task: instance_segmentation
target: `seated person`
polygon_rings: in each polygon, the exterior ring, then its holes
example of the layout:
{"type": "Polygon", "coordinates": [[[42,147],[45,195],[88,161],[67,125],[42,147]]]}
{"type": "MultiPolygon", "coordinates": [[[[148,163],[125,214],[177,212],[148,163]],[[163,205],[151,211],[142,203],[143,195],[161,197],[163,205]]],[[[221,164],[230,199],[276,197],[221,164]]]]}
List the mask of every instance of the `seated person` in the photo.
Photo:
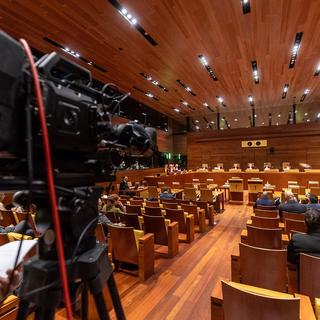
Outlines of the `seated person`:
{"type": "Polygon", "coordinates": [[[175,199],[176,195],[170,192],[168,186],[167,188],[166,186],[162,188],[162,191],[159,196],[161,200],[162,199],[175,199]]]}
{"type": "Polygon", "coordinates": [[[0,233],[8,233],[12,232],[34,237],[34,232],[32,228],[28,222],[25,226],[25,220],[21,221],[16,225],[17,226],[12,225],[5,227],[0,225],[0,233]]]}
{"type": "Polygon", "coordinates": [[[254,208],[255,207],[259,206],[257,205],[266,206],[274,206],[275,204],[273,200],[269,199],[269,195],[267,191],[264,191],[256,201],[255,204],[254,208]]]}
{"type": "Polygon", "coordinates": [[[320,204],[318,202],[318,198],[317,196],[313,194],[309,194],[308,197],[307,211],[309,209],[314,209],[312,208],[319,209],[320,211],[320,204]]]}
{"type": "Polygon", "coordinates": [[[320,210],[313,208],[308,210],[305,214],[305,221],[307,228],[307,233],[305,234],[299,233],[293,234],[292,238],[289,243],[287,248],[288,252],[287,258],[289,262],[299,265],[299,253],[306,253],[311,255],[320,256],[320,210]]]}
{"type": "Polygon", "coordinates": [[[127,194],[127,193],[129,189],[128,181],[128,177],[126,175],[124,178],[123,176],[119,186],[119,193],[122,194],[127,194]]]}
{"type": "Polygon", "coordinates": [[[123,213],[123,211],[116,206],[116,201],[113,195],[109,195],[106,200],[106,204],[103,206],[102,211],[103,212],[112,212],[116,215],[120,214],[118,213],[123,213]]]}
{"type": "Polygon", "coordinates": [[[126,212],[126,208],[122,203],[120,200],[120,197],[116,194],[112,194],[111,196],[113,197],[115,201],[114,203],[116,208],[119,208],[122,212],[126,212]]]}
{"type": "Polygon", "coordinates": [[[282,213],[283,211],[288,212],[301,213],[305,213],[307,209],[306,205],[302,204],[299,203],[292,192],[291,191],[287,191],[286,193],[285,191],[285,203],[281,203],[279,206],[279,213],[280,217],[282,217],[282,213]]]}
{"type": "Polygon", "coordinates": [[[126,167],[125,161],[122,161],[119,166],[118,169],[125,169],[126,167]]]}

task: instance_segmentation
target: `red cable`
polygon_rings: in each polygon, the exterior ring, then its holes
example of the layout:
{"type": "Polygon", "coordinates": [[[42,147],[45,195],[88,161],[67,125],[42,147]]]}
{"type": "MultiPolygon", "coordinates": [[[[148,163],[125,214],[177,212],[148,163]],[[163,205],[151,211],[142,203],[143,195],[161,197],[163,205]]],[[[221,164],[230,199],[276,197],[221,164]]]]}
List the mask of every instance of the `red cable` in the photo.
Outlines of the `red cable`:
{"type": "Polygon", "coordinates": [[[66,306],[68,320],[73,320],[70,296],[68,282],[68,277],[65,262],[61,229],[59,216],[58,212],[55,188],[52,166],[49,140],[45,114],[42,95],[38,73],[33,58],[30,48],[28,44],[24,39],[19,39],[22,45],[28,58],[32,72],[35,89],[39,110],[39,118],[42,131],[42,137],[43,141],[44,151],[46,166],[46,170],[49,194],[50,202],[52,210],[52,214],[54,226],[56,234],[57,252],[58,253],[59,267],[61,275],[61,279],[64,295],[66,306]]]}

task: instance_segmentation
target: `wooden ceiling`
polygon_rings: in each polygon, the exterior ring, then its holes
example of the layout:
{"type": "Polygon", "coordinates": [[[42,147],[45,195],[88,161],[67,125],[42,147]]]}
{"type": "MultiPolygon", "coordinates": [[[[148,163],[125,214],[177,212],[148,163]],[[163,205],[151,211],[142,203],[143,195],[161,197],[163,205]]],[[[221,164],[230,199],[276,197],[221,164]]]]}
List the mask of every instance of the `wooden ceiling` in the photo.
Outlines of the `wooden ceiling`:
{"type": "MultiPolygon", "coordinates": [[[[211,0],[124,0],[119,2],[137,19],[139,24],[155,39],[157,45],[153,46],[106,0],[54,0],[7,0],[0,3],[0,28],[17,38],[24,38],[29,41],[30,45],[44,52],[49,52],[57,49],[42,39],[47,37],[79,53],[84,57],[107,69],[107,74],[82,63],[92,71],[94,77],[103,82],[113,82],[132,94],[138,100],[170,116],[181,120],[187,115],[194,117],[202,115],[214,115],[202,104],[206,102],[220,112],[244,112],[246,118],[251,109],[248,100],[248,94],[253,96],[256,109],[265,114],[272,112],[272,108],[291,105],[295,96],[298,103],[306,87],[311,90],[303,103],[315,103],[320,101],[320,76],[314,77],[315,70],[320,61],[320,0],[250,0],[251,13],[243,14],[240,0],[217,1],[211,0]],[[290,70],[288,67],[296,32],[304,32],[295,67],[290,70]],[[203,54],[219,80],[214,82],[198,59],[198,54],[203,54]],[[164,92],[141,76],[140,71],[150,75],[170,91],[164,92]],[[260,78],[259,85],[253,82],[251,60],[257,61],[260,78]],[[151,93],[159,99],[159,102],[149,98],[133,88],[134,86],[151,93]],[[197,95],[193,96],[177,83],[177,78],[188,85],[197,95]],[[286,99],[281,99],[283,85],[289,83],[289,90],[286,99]],[[223,96],[226,107],[220,107],[215,96],[223,96]],[[181,105],[181,100],[186,101],[194,107],[195,111],[181,105]],[[173,111],[174,106],[179,108],[184,112],[178,113],[173,111]]],[[[80,61],[61,51],[68,58],[80,61]]]]}

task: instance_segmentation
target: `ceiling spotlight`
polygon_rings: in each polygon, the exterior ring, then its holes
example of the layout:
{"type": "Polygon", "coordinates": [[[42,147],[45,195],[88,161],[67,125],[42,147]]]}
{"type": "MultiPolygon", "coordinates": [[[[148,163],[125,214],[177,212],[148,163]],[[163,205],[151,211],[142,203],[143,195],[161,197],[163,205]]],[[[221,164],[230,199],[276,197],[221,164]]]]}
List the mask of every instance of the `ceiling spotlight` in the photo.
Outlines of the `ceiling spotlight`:
{"type": "Polygon", "coordinates": [[[154,95],[150,93],[146,93],[146,97],[147,96],[151,98],[155,97],[154,96],[154,95]]]}
{"type": "Polygon", "coordinates": [[[233,120],[236,122],[239,120],[236,118],[233,120]]]}
{"type": "Polygon", "coordinates": [[[215,122],[214,121],[210,121],[211,124],[215,124],[215,122]]]}
{"type": "Polygon", "coordinates": [[[216,99],[221,103],[223,103],[224,99],[222,97],[218,96],[216,96],[216,99]]]}
{"type": "Polygon", "coordinates": [[[190,87],[186,87],[186,89],[185,87],[186,91],[191,92],[192,91],[190,87]]]}
{"type": "Polygon", "coordinates": [[[148,81],[151,81],[152,79],[151,75],[150,77],[149,75],[147,78],[148,81]]]}
{"type": "Polygon", "coordinates": [[[310,119],[307,119],[307,122],[310,122],[310,119]]]}
{"type": "Polygon", "coordinates": [[[158,81],[154,80],[151,82],[155,85],[158,85],[159,84],[158,81]]]}
{"type": "Polygon", "coordinates": [[[249,103],[250,102],[254,101],[253,100],[253,97],[252,96],[248,96],[249,103]]]}
{"type": "Polygon", "coordinates": [[[134,17],[131,21],[134,26],[137,22],[137,21],[134,17]]]}
{"type": "Polygon", "coordinates": [[[188,102],[184,101],[182,101],[182,104],[186,106],[188,105],[188,102]]]}
{"type": "Polygon", "coordinates": [[[317,118],[320,118],[320,113],[318,113],[317,116],[317,118]]]}
{"type": "Polygon", "coordinates": [[[310,91],[310,89],[305,89],[304,94],[306,94],[307,95],[310,91]]]}
{"type": "Polygon", "coordinates": [[[316,71],[314,75],[315,76],[319,76],[320,74],[320,63],[317,67],[316,71]]]}
{"type": "Polygon", "coordinates": [[[196,95],[189,86],[184,83],[180,80],[179,79],[175,81],[178,83],[180,84],[178,85],[181,85],[185,90],[191,94],[191,95],[196,96],[196,95]]]}
{"type": "Polygon", "coordinates": [[[252,66],[253,76],[253,78],[256,84],[260,83],[259,82],[259,74],[257,64],[257,63],[255,60],[251,62],[252,66]]]}
{"type": "Polygon", "coordinates": [[[128,12],[126,8],[122,8],[121,11],[122,14],[126,15],[127,13],[128,12]]]}
{"type": "Polygon", "coordinates": [[[262,126],[263,125],[266,123],[262,122],[262,126]]]}
{"type": "Polygon", "coordinates": [[[178,113],[179,111],[180,113],[180,109],[176,108],[173,108],[174,111],[178,113]]]}
{"type": "Polygon", "coordinates": [[[198,126],[194,127],[198,130],[201,128],[198,126]]]}
{"type": "Polygon", "coordinates": [[[285,84],[283,88],[282,97],[282,99],[285,99],[286,98],[289,86],[289,84],[285,84]]]}
{"type": "Polygon", "coordinates": [[[242,6],[243,14],[247,14],[250,13],[251,10],[249,0],[241,0],[242,6]]]}
{"type": "Polygon", "coordinates": [[[304,115],[305,116],[309,115],[308,114],[307,111],[304,115]]]}
{"type": "Polygon", "coordinates": [[[195,120],[196,123],[199,123],[199,120],[195,120]]]}
{"type": "Polygon", "coordinates": [[[204,102],[206,103],[203,103],[203,106],[208,107],[209,106],[208,103],[204,102]]]}
{"type": "Polygon", "coordinates": [[[303,102],[308,94],[309,94],[310,90],[311,89],[305,89],[303,94],[300,99],[300,102],[303,102]]]}
{"type": "Polygon", "coordinates": [[[207,59],[201,54],[199,55],[198,56],[198,57],[202,65],[205,67],[207,71],[214,81],[217,81],[218,79],[216,75],[214,73],[212,69],[208,63],[207,59]]]}
{"type": "Polygon", "coordinates": [[[281,114],[278,114],[279,119],[281,116],[281,114]]]}

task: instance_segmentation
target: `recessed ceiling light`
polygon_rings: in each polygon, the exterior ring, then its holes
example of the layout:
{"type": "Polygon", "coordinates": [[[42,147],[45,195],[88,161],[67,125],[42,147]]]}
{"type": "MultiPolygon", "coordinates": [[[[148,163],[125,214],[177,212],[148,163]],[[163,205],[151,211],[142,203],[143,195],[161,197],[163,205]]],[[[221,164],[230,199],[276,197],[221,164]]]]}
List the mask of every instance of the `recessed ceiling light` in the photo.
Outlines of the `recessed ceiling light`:
{"type": "Polygon", "coordinates": [[[305,89],[304,94],[308,94],[310,91],[310,89],[305,89]]]}
{"type": "Polygon", "coordinates": [[[264,123],[266,122],[262,122],[262,125],[266,124],[264,123]]]}
{"type": "Polygon", "coordinates": [[[211,124],[215,124],[215,122],[214,121],[210,121],[211,124]]]}
{"type": "Polygon", "coordinates": [[[139,74],[145,78],[145,79],[149,81],[153,84],[158,87],[163,91],[168,92],[168,89],[167,89],[156,80],[154,79],[149,75],[145,73],[141,72],[139,74]]]}
{"type": "Polygon", "coordinates": [[[257,116],[255,113],[254,117],[256,118],[257,116]]]}
{"type": "Polygon", "coordinates": [[[286,98],[289,86],[289,84],[285,84],[283,88],[282,97],[282,99],[285,99],[286,98]]]}
{"type": "Polygon", "coordinates": [[[297,57],[298,52],[300,48],[301,40],[302,40],[303,32],[298,32],[300,33],[296,33],[296,35],[293,47],[291,51],[291,55],[289,63],[289,68],[293,68],[295,64],[297,57]]]}
{"type": "Polygon", "coordinates": [[[252,66],[253,76],[253,78],[256,84],[260,83],[259,82],[259,74],[257,64],[257,63],[255,60],[251,62],[252,66]]]}
{"type": "Polygon", "coordinates": [[[315,76],[319,76],[320,74],[320,63],[317,67],[316,71],[314,75],[315,76]]]}
{"type": "Polygon", "coordinates": [[[239,120],[236,118],[233,120],[236,122],[239,120]]]}
{"type": "Polygon", "coordinates": [[[182,104],[186,106],[188,106],[188,102],[184,101],[182,101],[182,104]]]}
{"type": "Polygon", "coordinates": [[[308,114],[307,111],[304,115],[305,116],[309,115],[308,114]]]}
{"type": "Polygon", "coordinates": [[[202,104],[206,107],[208,107],[208,103],[204,103],[202,104]]]}
{"type": "Polygon", "coordinates": [[[281,116],[281,114],[278,114],[279,119],[281,116]]]}
{"type": "Polygon", "coordinates": [[[242,6],[243,14],[247,14],[251,12],[250,4],[249,0],[241,0],[242,6]]]}
{"type": "Polygon", "coordinates": [[[307,119],[307,122],[310,122],[310,119],[307,119]]]}
{"type": "Polygon", "coordinates": [[[253,107],[254,105],[254,100],[252,95],[249,95],[248,97],[248,101],[249,101],[251,106],[253,107]]]}
{"type": "Polygon", "coordinates": [[[155,96],[151,93],[146,93],[146,97],[147,96],[151,98],[153,98],[155,96]]]}
{"type": "Polygon", "coordinates": [[[121,10],[122,14],[126,15],[128,11],[127,10],[126,8],[122,8],[121,10]]]}
{"type": "Polygon", "coordinates": [[[218,79],[217,77],[208,63],[207,59],[201,54],[199,55],[198,56],[198,57],[201,63],[206,69],[207,71],[214,81],[217,81],[218,79]]]}
{"type": "Polygon", "coordinates": [[[184,83],[180,80],[176,80],[176,82],[177,82],[188,92],[194,96],[196,96],[196,95],[189,86],[184,83]]]}
{"type": "Polygon", "coordinates": [[[199,120],[195,120],[196,123],[199,123],[199,120]]]}
{"type": "Polygon", "coordinates": [[[219,102],[222,103],[223,103],[224,99],[220,96],[218,96],[216,97],[219,102]]]}
{"type": "Polygon", "coordinates": [[[278,126],[279,124],[277,121],[276,125],[278,126]]]}
{"type": "Polygon", "coordinates": [[[180,113],[180,109],[176,108],[173,108],[174,111],[178,113],[179,111],[180,113]]]}
{"type": "Polygon", "coordinates": [[[198,130],[201,128],[198,126],[194,127],[198,130]]]}

